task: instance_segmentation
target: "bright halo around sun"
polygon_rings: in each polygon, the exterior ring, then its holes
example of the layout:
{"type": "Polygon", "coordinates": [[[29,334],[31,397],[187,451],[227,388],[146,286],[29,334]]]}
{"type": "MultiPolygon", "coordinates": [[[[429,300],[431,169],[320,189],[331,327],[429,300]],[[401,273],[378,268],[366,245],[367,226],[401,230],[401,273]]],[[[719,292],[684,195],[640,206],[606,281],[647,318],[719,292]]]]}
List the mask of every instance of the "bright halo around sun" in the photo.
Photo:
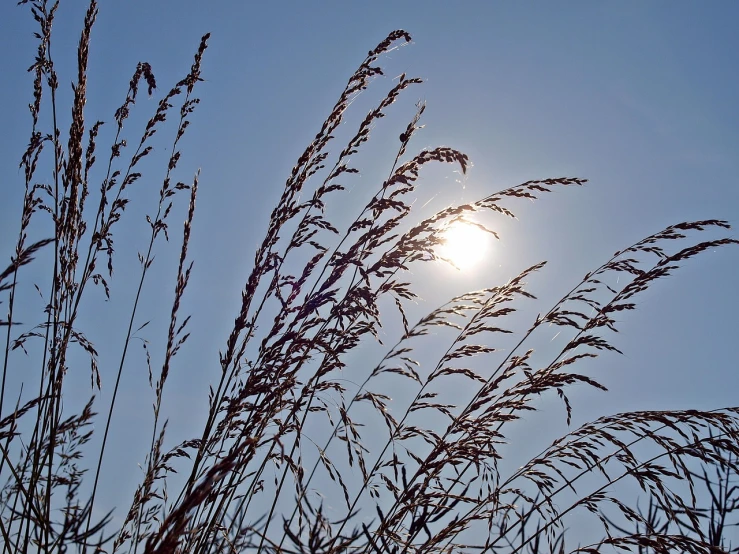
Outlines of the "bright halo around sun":
{"type": "Polygon", "coordinates": [[[443,233],[443,243],[438,250],[438,255],[450,262],[459,270],[468,271],[472,269],[488,256],[491,244],[492,235],[475,225],[465,221],[455,221],[443,233]]]}

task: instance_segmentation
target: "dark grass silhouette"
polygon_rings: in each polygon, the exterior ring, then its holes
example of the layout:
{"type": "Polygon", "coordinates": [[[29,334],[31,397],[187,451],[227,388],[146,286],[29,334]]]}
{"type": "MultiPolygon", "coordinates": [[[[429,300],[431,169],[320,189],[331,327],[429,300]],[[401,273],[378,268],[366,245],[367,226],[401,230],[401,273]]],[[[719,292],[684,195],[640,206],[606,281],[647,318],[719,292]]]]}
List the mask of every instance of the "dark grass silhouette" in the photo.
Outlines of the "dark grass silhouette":
{"type": "Polygon", "coordinates": [[[730,225],[719,219],[678,223],[622,249],[596,268],[522,330],[507,324],[522,301],[536,299],[526,288],[527,277],[546,268],[542,261],[508,281],[448,299],[416,322],[407,320],[406,307],[417,296],[403,276],[413,264],[437,260],[447,227],[476,213],[511,217],[519,199],[534,200],[557,188],[583,185],[586,180],[572,177],[534,180],[499,191],[470,204],[450,207],[419,221],[412,212],[412,199],[424,165],[441,162],[467,172],[468,156],[447,146],[410,153],[424,108],[421,103],[402,132],[389,175],[348,227],[336,228],[324,208],[337,199],[357,168],[352,162],[391,103],[422,80],[402,75],[342,147],[334,139],[353,100],[381,73],[381,56],[411,40],[406,31],[395,31],[368,53],[289,175],[245,283],[232,328],[213,373],[207,418],[191,439],[174,446],[168,443],[162,401],[170,370],[188,338],[188,317],[179,312],[194,264],[187,258],[199,182],[176,182],[180,140],[185,140],[209,35],[202,37],[189,73],[162,98],[138,140],[131,140],[126,123],[144,85],[152,96],[157,85],[150,65],[138,63],[122,105],[114,112],[115,138],[98,166],[100,121],[90,125],[86,113],[88,50],[98,5],[90,1],[78,49],[70,129],[59,129],[58,77],[51,52],[51,30],[58,2],[24,1],[39,26],[31,105],[31,137],[21,161],[25,190],[19,233],[9,265],[0,275],[7,313],[0,409],[0,472],[4,480],[0,518],[3,552],[282,552],[286,553],[573,552],[729,552],[726,530],[735,523],[739,409],[632,412],[604,417],[569,432],[517,469],[504,465],[504,444],[528,439],[511,432],[511,426],[549,391],[561,397],[568,425],[573,411],[566,392],[574,384],[605,388],[579,370],[582,361],[616,349],[610,342],[620,312],[633,309],[639,294],[696,254],[738,241],[720,236],[730,225]],[[156,244],[182,236],[162,367],[149,366],[155,413],[143,479],[118,520],[94,510],[104,466],[118,391],[156,244]],[[165,175],[154,204],[148,250],[142,254],[138,292],[130,311],[122,354],[98,352],[77,323],[82,299],[96,285],[109,296],[117,234],[124,223],[129,192],[139,179],[142,160],[153,155],[153,135],[170,131],[172,155],[160,161],[165,175]],[[364,342],[376,340],[390,301],[403,325],[396,342],[361,383],[351,385],[340,376],[348,355],[364,342]],[[91,400],[74,414],[64,402],[71,357],[86,353],[92,378],[91,400]],[[45,311],[31,315],[19,298],[19,277],[29,264],[46,264],[45,311]],[[555,325],[568,337],[565,346],[547,360],[535,352],[538,328],[555,325]],[[603,540],[586,546],[566,527],[574,512],[591,513],[603,540]],[[37,377],[28,377],[25,388],[11,391],[19,358],[39,360],[37,377]],[[449,382],[464,383],[472,392],[462,405],[449,404],[442,393],[449,382]],[[431,366],[417,357],[430,338],[446,350],[431,366]],[[407,406],[390,405],[389,386],[411,391],[407,406]],[[54,236],[30,243],[33,226],[51,222],[54,236]],[[181,235],[168,225],[181,202],[186,214],[181,235]],[[113,387],[110,405],[98,405],[93,394],[100,386],[113,387]],[[630,481],[642,490],[641,504],[626,491],[630,481]],[[37,173],[39,163],[50,163],[50,183],[37,173]],[[93,425],[102,438],[99,449],[90,448],[93,425]],[[502,354],[495,350],[503,336],[514,339],[502,354]],[[318,441],[307,431],[317,427],[326,431],[318,441]],[[488,360],[484,371],[475,370],[480,356],[488,360]]]}

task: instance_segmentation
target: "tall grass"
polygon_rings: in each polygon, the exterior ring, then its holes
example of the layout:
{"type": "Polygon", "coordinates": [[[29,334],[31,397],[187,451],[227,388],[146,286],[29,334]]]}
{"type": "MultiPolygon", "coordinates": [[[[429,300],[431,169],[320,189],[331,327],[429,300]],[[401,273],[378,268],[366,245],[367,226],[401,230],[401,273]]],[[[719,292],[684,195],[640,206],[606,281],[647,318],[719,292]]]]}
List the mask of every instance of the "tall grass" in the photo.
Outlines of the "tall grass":
{"type": "Polygon", "coordinates": [[[340,228],[325,215],[358,170],[353,163],[390,105],[422,80],[403,75],[339,146],[351,102],[380,75],[383,55],[412,40],[406,31],[393,31],[365,57],[288,177],[244,285],[231,330],[211,371],[207,417],[190,439],[176,445],[168,441],[164,394],[179,351],[192,343],[181,307],[194,265],[187,254],[195,216],[198,175],[189,184],[175,180],[182,140],[186,142],[208,39],[202,37],[189,72],[164,95],[138,136],[126,126],[145,85],[151,96],[158,87],[149,63],[138,63],[114,120],[115,136],[98,163],[100,120],[90,125],[86,116],[88,54],[98,6],[90,1],[79,42],[69,129],[60,129],[62,111],[50,33],[59,2],[23,1],[38,24],[38,49],[34,63],[30,139],[20,162],[25,190],[17,240],[0,282],[7,310],[0,405],[0,472],[4,481],[0,518],[3,552],[365,552],[728,552],[727,531],[735,523],[739,409],[630,412],[607,416],[572,430],[517,468],[506,463],[507,445],[528,440],[515,432],[515,421],[539,406],[541,395],[557,394],[569,425],[573,408],[567,394],[575,384],[605,389],[585,372],[587,360],[617,349],[611,342],[621,312],[634,309],[638,295],[694,256],[739,241],[724,236],[729,223],[715,220],[680,222],[627,246],[603,262],[521,329],[511,314],[536,299],[526,286],[530,275],[547,270],[543,261],[505,282],[437,302],[439,306],[415,322],[406,314],[417,293],[404,275],[416,264],[438,260],[448,226],[471,220],[494,235],[496,218],[512,217],[520,199],[535,200],[555,189],[584,186],[586,179],[567,177],[531,180],[419,219],[412,203],[424,165],[448,164],[465,174],[470,164],[466,155],[448,146],[415,151],[411,146],[425,108],[421,103],[403,126],[387,176],[350,224],[340,228]],[[156,249],[177,239],[179,253],[161,365],[148,363],[154,414],[143,475],[128,508],[105,514],[97,508],[114,435],[110,422],[122,408],[119,393],[156,249]],[[98,352],[78,322],[94,286],[111,296],[116,236],[125,230],[127,205],[147,159],[154,158],[153,136],[169,131],[171,155],[159,160],[163,177],[148,217],[148,248],[140,254],[136,293],[125,322],[122,352],[98,352]],[[397,340],[367,374],[346,380],[352,354],[362,345],[390,334],[398,321],[397,340]],[[30,265],[47,276],[41,313],[33,313],[20,287],[30,265]],[[80,372],[80,352],[89,359],[90,400],[78,408],[70,399],[68,379],[80,372]],[[602,539],[586,546],[568,524],[576,513],[589,514],[602,539]],[[558,327],[567,340],[552,354],[534,350],[543,327],[558,327]],[[471,391],[462,403],[447,394],[450,385],[471,391]],[[110,387],[109,403],[95,399],[99,387],[110,387]],[[178,209],[184,214],[184,227],[169,227],[178,209]],[[437,359],[428,363],[433,348],[442,348],[437,359]],[[29,240],[49,227],[50,237],[29,240]]]}

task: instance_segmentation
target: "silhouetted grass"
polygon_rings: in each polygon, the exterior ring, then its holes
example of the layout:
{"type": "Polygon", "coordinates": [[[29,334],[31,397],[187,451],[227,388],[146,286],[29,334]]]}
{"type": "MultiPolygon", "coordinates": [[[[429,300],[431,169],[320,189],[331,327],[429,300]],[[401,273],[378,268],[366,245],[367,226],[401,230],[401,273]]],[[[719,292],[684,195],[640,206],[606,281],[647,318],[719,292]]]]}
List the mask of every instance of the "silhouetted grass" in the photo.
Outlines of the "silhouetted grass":
{"type": "Polygon", "coordinates": [[[587,180],[569,177],[532,180],[419,220],[412,209],[421,171],[429,163],[451,164],[464,174],[470,165],[466,154],[445,146],[408,153],[425,107],[421,103],[404,127],[386,179],[349,225],[339,229],[325,214],[358,169],[353,161],[390,105],[422,80],[402,75],[341,146],[334,139],[353,100],[381,73],[381,57],[411,40],[406,31],[395,31],[368,53],[289,175],[246,280],[232,327],[213,372],[206,419],[189,441],[168,444],[162,402],[170,371],[188,338],[188,317],[179,312],[194,264],[187,258],[199,183],[175,182],[181,140],[185,140],[209,35],[202,38],[189,73],[162,98],[137,141],[129,140],[126,124],[144,83],[152,96],[157,86],[150,64],[138,63],[122,105],[114,112],[115,135],[101,171],[96,165],[100,121],[90,125],[85,118],[88,49],[98,6],[90,1],[80,40],[69,130],[59,129],[59,82],[51,52],[51,30],[58,3],[25,1],[39,26],[28,147],[21,160],[25,193],[16,248],[0,280],[8,309],[0,403],[0,471],[4,479],[0,524],[3,552],[282,552],[286,553],[529,552],[728,552],[725,530],[735,524],[739,407],[707,411],[641,411],[606,416],[569,432],[516,469],[502,464],[505,444],[527,440],[510,429],[548,391],[561,397],[568,425],[573,414],[567,388],[579,384],[606,389],[579,369],[582,361],[617,349],[610,341],[619,313],[634,309],[639,294],[699,253],[738,241],[720,236],[730,225],[718,220],[684,222],[666,228],[612,255],[521,330],[509,324],[524,299],[535,300],[525,281],[546,266],[539,262],[506,282],[451,298],[414,323],[405,312],[417,294],[403,276],[413,264],[437,260],[446,228],[471,216],[493,215],[485,228],[495,236],[494,217],[511,217],[519,199],[534,200],[557,188],[583,185],[587,180]],[[149,362],[149,382],[154,396],[153,421],[143,477],[121,520],[95,512],[109,442],[117,440],[110,428],[147,278],[157,243],[175,236],[168,223],[181,201],[187,205],[161,368],[149,362]],[[141,160],[153,154],[152,137],[172,124],[171,155],[162,161],[163,179],[150,217],[148,249],[141,254],[138,288],[126,322],[122,354],[98,352],[77,323],[82,299],[95,284],[109,297],[117,233],[121,232],[130,190],[138,184],[141,160]],[[362,343],[378,339],[389,300],[403,327],[384,357],[355,385],[341,377],[349,356],[362,343]],[[41,264],[49,278],[42,313],[30,314],[19,298],[19,277],[29,264],[41,264]],[[92,398],[79,412],[70,408],[65,380],[80,350],[89,358],[92,398]],[[591,513],[603,532],[601,542],[583,547],[567,530],[568,518],[575,512],[591,513]],[[567,342],[548,359],[535,353],[536,331],[545,326],[559,327],[567,342]],[[449,384],[464,384],[471,393],[466,403],[450,404],[444,393],[449,384]],[[38,376],[18,377],[22,352],[38,363],[38,376]],[[53,237],[29,243],[28,237],[37,222],[41,229],[51,222],[53,237]],[[112,387],[111,403],[97,407],[94,388],[112,387]],[[407,405],[390,405],[390,389],[407,391],[407,405]],[[626,486],[637,484],[648,507],[645,514],[626,486]],[[431,342],[444,353],[430,366],[424,352],[431,342]],[[99,449],[89,446],[94,427],[102,436],[99,449]],[[48,183],[37,170],[39,162],[50,165],[48,183]],[[503,336],[514,337],[509,349],[497,351],[503,336]],[[326,430],[318,442],[307,430],[326,430]]]}

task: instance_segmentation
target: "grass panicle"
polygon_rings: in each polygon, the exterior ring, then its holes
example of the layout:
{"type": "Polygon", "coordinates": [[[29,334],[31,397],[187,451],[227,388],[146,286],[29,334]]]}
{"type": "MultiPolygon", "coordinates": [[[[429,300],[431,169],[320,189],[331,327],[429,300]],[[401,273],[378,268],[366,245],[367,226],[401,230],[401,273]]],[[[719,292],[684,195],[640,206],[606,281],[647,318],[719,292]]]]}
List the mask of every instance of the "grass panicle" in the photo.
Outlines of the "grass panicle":
{"type": "Polygon", "coordinates": [[[423,83],[402,73],[357,123],[347,115],[358,95],[381,84],[383,57],[412,40],[407,31],[393,31],[365,56],[288,176],[244,282],[231,329],[212,368],[205,420],[186,440],[174,445],[166,432],[172,414],[164,400],[173,374],[191,369],[179,354],[191,346],[190,315],[183,315],[194,265],[190,250],[200,173],[188,184],[177,179],[210,36],[203,35],[187,74],[159,99],[139,134],[129,129],[142,86],[151,97],[159,90],[150,64],[137,63],[121,105],[112,114],[111,142],[104,146],[104,123],[87,115],[89,57],[99,5],[90,0],[82,22],[68,128],[62,131],[63,100],[52,54],[52,25],[60,2],[22,0],[38,25],[30,104],[31,132],[20,162],[24,191],[18,235],[0,277],[0,291],[8,312],[0,321],[5,337],[0,402],[0,537],[3,552],[292,553],[615,552],[739,552],[730,542],[738,508],[739,408],[630,412],[604,416],[572,429],[520,464],[509,463],[509,446],[523,440],[515,426],[527,413],[542,409],[542,395],[560,399],[564,421],[571,427],[576,403],[573,387],[607,390],[588,370],[596,357],[621,353],[614,339],[621,313],[636,309],[639,295],[695,256],[739,241],[727,235],[730,223],[717,219],[674,224],[619,251],[580,279],[562,298],[529,319],[529,306],[540,302],[529,288],[530,277],[548,271],[544,260],[503,281],[438,302],[438,307],[418,317],[418,293],[411,274],[421,263],[452,263],[441,250],[451,225],[474,225],[499,241],[498,221],[514,217],[522,200],[535,201],[555,190],[584,186],[587,179],[566,177],[531,180],[428,216],[416,205],[424,170],[439,163],[465,175],[472,164],[465,154],[446,145],[413,151],[426,106],[422,101],[400,127],[386,117],[400,99],[423,83]],[[171,240],[180,244],[162,343],[143,341],[153,410],[141,477],[126,512],[100,510],[101,485],[111,479],[106,452],[117,437],[110,424],[120,412],[119,390],[131,367],[130,345],[142,330],[142,291],[149,285],[155,254],[171,240]],[[149,232],[118,352],[99,351],[80,324],[81,307],[97,301],[88,291],[98,285],[105,299],[113,298],[117,238],[132,222],[126,214],[132,191],[142,179],[161,178],[145,220],[149,232]],[[348,221],[332,220],[332,207],[345,199],[372,136],[399,136],[380,181],[348,221]],[[21,277],[29,267],[44,267],[48,281],[37,287],[45,306],[34,313],[21,277]],[[584,546],[569,523],[586,515],[603,538],[584,546]],[[68,381],[79,374],[81,358],[89,367],[91,390],[81,403],[68,381]],[[363,344],[392,344],[374,364],[358,364],[356,354],[363,344]],[[558,347],[538,348],[544,330],[554,328],[563,338],[558,347]],[[155,177],[157,139],[170,132],[168,150],[155,177]],[[185,217],[181,236],[169,232],[176,213],[185,217]],[[463,399],[449,397],[454,388],[470,392],[463,399]],[[95,394],[101,389],[109,392],[105,404],[95,394]]]}

